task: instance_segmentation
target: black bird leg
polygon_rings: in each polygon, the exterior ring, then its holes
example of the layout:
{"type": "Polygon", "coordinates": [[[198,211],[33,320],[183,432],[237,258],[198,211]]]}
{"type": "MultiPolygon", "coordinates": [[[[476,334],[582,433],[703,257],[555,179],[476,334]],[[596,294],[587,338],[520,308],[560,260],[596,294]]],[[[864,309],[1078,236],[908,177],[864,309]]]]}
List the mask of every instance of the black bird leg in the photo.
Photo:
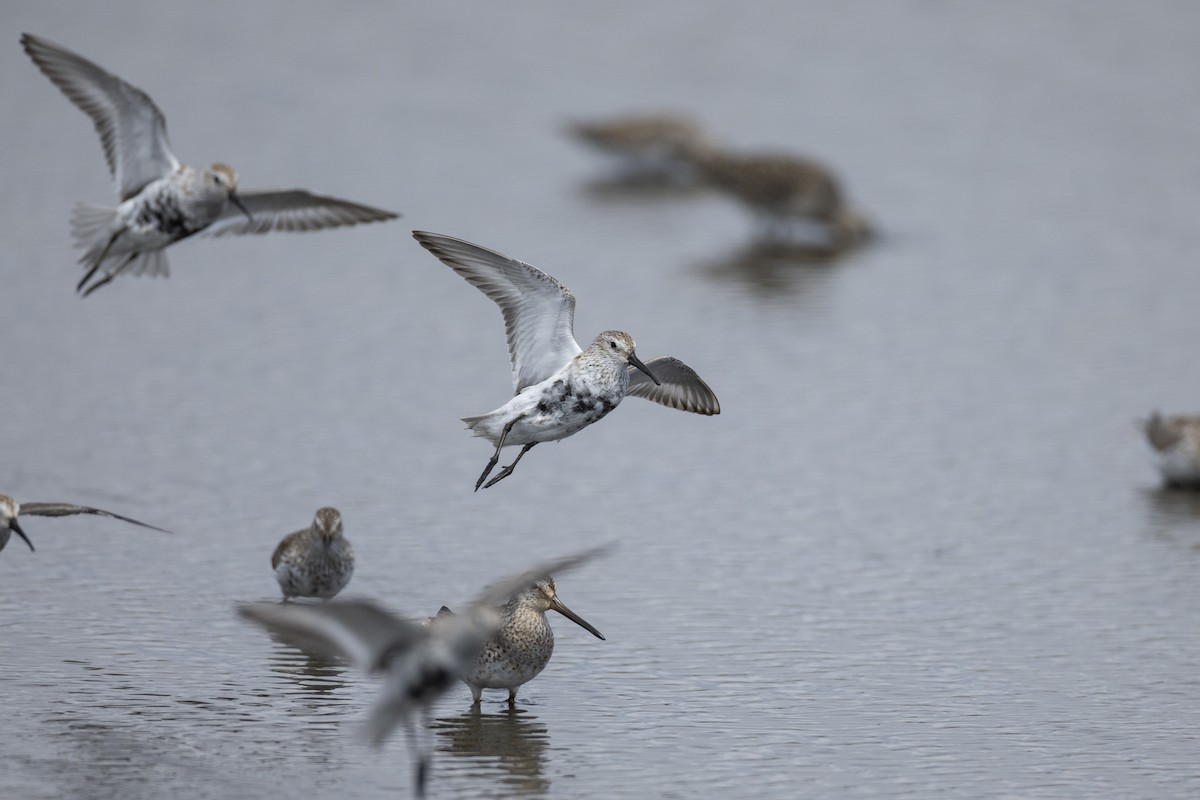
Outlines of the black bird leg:
{"type": "Polygon", "coordinates": [[[477,492],[487,478],[498,462],[502,448],[509,433],[520,417],[516,417],[505,425],[499,438],[493,455],[476,483],[475,490],[477,492]]]}
{"type": "Polygon", "coordinates": [[[108,274],[102,279],[91,286],[81,295],[85,298],[98,289],[112,281],[118,275],[135,259],[141,254],[135,253],[129,256],[121,265],[108,274]]]}
{"type": "Polygon", "coordinates": [[[94,275],[103,263],[112,247],[118,239],[127,229],[123,226],[113,233],[102,251],[89,270],[77,286],[77,292],[83,291],[83,288],[94,275]]]}
{"type": "Polygon", "coordinates": [[[422,714],[422,720],[415,725],[407,713],[404,717],[404,724],[406,731],[406,738],[413,758],[415,762],[414,783],[414,793],[417,798],[424,798],[426,790],[430,765],[430,749],[425,746],[423,733],[427,735],[428,731],[428,721],[427,714],[422,714]]]}
{"type": "Polygon", "coordinates": [[[538,443],[533,442],[524,446],[511,464],[504,467],[501,472],[485,484],[483,488],[487,488],[498,482],[511,474],[525,453],[538,443]]]}

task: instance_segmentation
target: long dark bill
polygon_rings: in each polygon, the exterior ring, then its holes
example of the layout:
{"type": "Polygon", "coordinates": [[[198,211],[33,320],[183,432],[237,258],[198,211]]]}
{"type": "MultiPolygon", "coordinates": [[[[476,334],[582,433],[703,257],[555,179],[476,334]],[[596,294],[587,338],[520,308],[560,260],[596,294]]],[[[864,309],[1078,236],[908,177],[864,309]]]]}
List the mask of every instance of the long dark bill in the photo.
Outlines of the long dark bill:
{"type": "Polygon", "coordinates": [[[551,609],[556,611],[602,640],[606,638],[595,628],[568,608],[564,603],[556,597],[551,602],[551,609]]]}
{"type": "Polygon", "coordinates": [[[629,353],[628,362],[634,366],[649,377],[657,385],[661,386],[661,382],[637,356],[635,353],[629,353]]]}
{"type": "Polygon", "coordinates": [[[22,538],[30,548],[31,552],[36,552],[34,547],[31,542],[22,529],[15,518],[9,522],[8,527],[22,538]]]}
{"type": "Polygon", "coordinates": [[[247,218],[250,222],[254,223],[254,218],[242,201],[235,192],[230,192],[229,199],[247,218]]]}

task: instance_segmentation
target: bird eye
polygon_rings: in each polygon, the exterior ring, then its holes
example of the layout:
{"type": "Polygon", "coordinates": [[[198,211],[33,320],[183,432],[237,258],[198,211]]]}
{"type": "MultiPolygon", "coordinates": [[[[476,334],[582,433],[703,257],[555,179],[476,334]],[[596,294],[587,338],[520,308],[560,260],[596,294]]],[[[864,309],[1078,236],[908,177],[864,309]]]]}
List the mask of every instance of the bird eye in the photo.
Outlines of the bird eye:
{"type": "Polygon", "coordinates": [[[610,341],[610,347],[613,349],[617,349],[618,345],[615,341],[610,341]]]}

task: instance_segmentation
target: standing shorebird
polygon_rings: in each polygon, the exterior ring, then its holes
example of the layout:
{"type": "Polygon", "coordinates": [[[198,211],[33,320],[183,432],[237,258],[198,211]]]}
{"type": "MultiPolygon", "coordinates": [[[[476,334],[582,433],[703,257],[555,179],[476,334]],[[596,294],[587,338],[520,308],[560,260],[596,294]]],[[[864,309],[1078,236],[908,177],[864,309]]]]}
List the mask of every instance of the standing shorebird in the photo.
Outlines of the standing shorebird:
{"type": "Polygon", "coordinates": [[[832,172],[821,164],[811,160],[783,154],[741,155],[703,146],[689,148],[689,157],[704,178],[716,187],[738,199],[760,218],[766,238],[783,238],[798,222],[810,221],[825,227],[836,247],[848,247],[866,241],[873,234],[867,221],[848,206],[838,182],[832,172]]]}
{"type": "Polygon", "coordinates": [[[686,154],[701,146],[703,135],[698,125],[688,118],[670,114],[627,115],[608,121],[570,123],[567,129],[576,138],[619,160],[624,170],[634,177],[686,177],[692,169],[686,154]]]}
{"type": "Polygon", "coordinates": [[[420,244],[499,305],[506,327],[514,384],[514,398],[488,414],[462,419],[475,434],[494,443],[495,450],[474,488],[487,488],[510,475],[524,454],[539,442],[562,440],[609,414],[627,394],[643,397],[673,408],[709,416],[721,412],[716,396],[695,371],[674,357],[659,357],[645,364],[635,355],[635,341],[626,332],[611,330],[600,333],[584,351],[573,338],[574,294],[557,280],[528,264],[459,239],[415,230],[413,234],[420,244]],[[504,446],[523,445],[515,460],[488,481],[504,446]]]}
{"type": "Polygon", "coordinates": [[[1158,459],[1158,467],[1165,481],[1171,485],[1200,487],[1200,416],[1175,416],[1163,417],[1156,410],[1144,424],[1144,432],[1158,459]]]}
{"type": "Polygon", "coordinates": [[[86,296],[121,274],[168,275],[165,247],[202,231],[208,236],[286,231],[304,231],[394,219],[397,214],[335,198],[320,196],[301,189],[237,192],[238,177],[232,168],[220,163],[204,169],[181,165],[169,146],[164,115],[146,93],[62,46],[27,33],[21,37],[22,46],[38,68],[92,120],[100,136],[109,168],[116,182],[120,203],[115,209],[77,204],[72,222],[76,246],[86,249],[80,261],[88,270],[76,289],[86,296]],[[88,286],[99,271],[104,275],[88,286]]]}
{"type": "Polygon", "coordinates": [[[18,522],[18,515],[55,517],[85,514],[98,515],[118,519],[131,524],[166,533],[170,532],[115,513],[91,507],[64,503],[31,503],[19,504],[10,496],[0,494],[0,552],[6,546],[14,531],[29,547],[33,551],[34,547],[18,522]]]}
{"type": "Polygon", "coordinates": [[[328,600],[338,594],[350,581],[354,566],[354,554],[350,542],[344,537],[342,518],[338,510],[331,507],[319,508],[310,527],[295,531],[282,539],[273,554],[271,562],[285,601],[293,597],[316,597],[328,600]]]}
{"type": "Polygon", "coordinates": [[[535,584],[543,575],[562,572],[580,566],[610,549],[605,546],[540,564],[516,576],[498,582],[480,594],[463,614],[446,615],[435,624],[426,626],[396,616],[370,601],[338,601],[315,605],[259,603],[238,606],[240,615],[282,636],[304,644],[316,642],[333,649],[370,674],[380,674],[386,681],[365,725],[364,736],[375,746],[385,740],[397,724],[403,724],[416,766],[415,777],[416,795],[423,796],[432,752],[428,723],[431,705],[474,667],[484,646],[505,623],[497,604],[535,584]]]}
{"type": "MultiPolygon", "coordinates": [[[[474,704],[480,704],[483,689],[508,689],[508,704],[514,704],[519,687],[530,681],[545,669],[553,653],[554,633],[546,618],[547,610],[556,611],[602,640],[606,639],[596,628],[570,610],[557,596],[555,582],[551,576],[542,576],[512,597],[500,610],[502,624],[482,648],[473,666],[465,672],[463,680],[470,687],[474,704]]],[[[439,625],[454,614],[444,606],[430,624],[439,625]]]]}

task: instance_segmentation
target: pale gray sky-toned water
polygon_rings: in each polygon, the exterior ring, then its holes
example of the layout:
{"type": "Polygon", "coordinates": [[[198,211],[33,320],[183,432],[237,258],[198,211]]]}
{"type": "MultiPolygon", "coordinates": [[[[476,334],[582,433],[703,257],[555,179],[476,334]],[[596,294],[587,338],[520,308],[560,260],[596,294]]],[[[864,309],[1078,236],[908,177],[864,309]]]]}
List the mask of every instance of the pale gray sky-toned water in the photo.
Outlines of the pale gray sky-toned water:
{"type": "Polygon", "coordinates": [[[66,500],[109,508],[178,531],[169,537],[96,518],[27,520],[37,554],[15,541],[0,555],[0,798],[261,797],[332,793],[351,799],[406,796],[412,776],[401,738],[374,752],[353,736],[376,687],[340,664],[311,660],[233,618],[234,602],[277,597],[268,559],[277,541],[327,503],[340,507],[360,561],[347,595],[372,596],[413,615],[462,602],[491,579],[538,558],[616,539],[616,554],[558,581],[563,600],[608,636],[603,643],[560,618],[556,656],[509,715],[498,692],[472,717],[465,686],[438,706],[433,797],[1196,797],[1200,722],[1200,499],[1161,491],[1135,423],[1150,410],[1198,411],[1200,140],[1198,9],[1189,3],[743,3],[643,4],[8,3],[0,11],[0,186],[1,490],[23,500],[66,500]],[[185,242],[170,249],[170,280],[125,279],[81,302],[67,222],[73,202],[109,203],[112,191],[93,127],[30,63],[17,42],[24,30],[64,43],[147,91],[165,112],[175,152],[187,163],[230,162],[246,187],[300,186],[403,212],[399,222],[317,234],[185,242]],[[470,488],[490,453],[458,420],[499,406],[511,391],[501,320],[493,305],[409,238],[413,227],[463,237],[540,266],[576,291],[581,341],[608,327],[631,331],[644,358],[673,353],[698,369],[721,398],[723,414],[702,419],[633,399],[580,436],[532,451],[509,480],[477,495],[470,488]],[[565,121],[663,108],[689,112],[731,145],[803,152],[833,165],[884,235],[877,244],[831,266],[768,263],[748,257],[750,219],[729,201],[705,191],[673,197],[593,191],[608,165],[561,134],[565,121]]]}

